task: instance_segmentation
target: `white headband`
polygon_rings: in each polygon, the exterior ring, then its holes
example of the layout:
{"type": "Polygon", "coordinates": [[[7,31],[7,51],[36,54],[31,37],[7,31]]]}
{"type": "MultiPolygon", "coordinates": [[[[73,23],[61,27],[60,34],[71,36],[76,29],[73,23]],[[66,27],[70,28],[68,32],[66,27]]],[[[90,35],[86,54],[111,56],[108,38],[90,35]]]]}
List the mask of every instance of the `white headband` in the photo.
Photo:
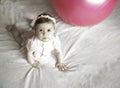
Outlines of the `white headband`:
{"type": "Polygon", "coordinates": [[[37,19],[43,18],[47,18],[53,21],[54,24],[56,24],[56,20],[52,17],[48,15],[40,15],[40,16],[33,20],[31,24],[32,28],[33,27],[37,19]]]}
{"type": "Polygon", "coordinates": [[[36,18],[38,19],[43,18],[47,18],[53,21],[54,23],[55,24],[56,24],[56,20],[52,17],[48,15],[42,15],[36,18]]]}

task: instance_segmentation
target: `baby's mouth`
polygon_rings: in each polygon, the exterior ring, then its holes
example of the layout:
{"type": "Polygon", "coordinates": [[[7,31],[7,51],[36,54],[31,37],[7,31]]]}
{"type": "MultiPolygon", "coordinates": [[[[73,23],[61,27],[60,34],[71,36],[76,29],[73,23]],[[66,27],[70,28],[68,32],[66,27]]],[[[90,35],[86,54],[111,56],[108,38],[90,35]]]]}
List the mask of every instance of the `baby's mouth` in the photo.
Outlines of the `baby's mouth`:
{"type": "Polygon", "coordinates": [[[45,37],[45,38],[42,39],[49,39],[45,37]]]}
{"type": "Polygon", "coordinates": [[[43,40],[51,40],[49,38],[45,37],[44,36],[43,40]]]}

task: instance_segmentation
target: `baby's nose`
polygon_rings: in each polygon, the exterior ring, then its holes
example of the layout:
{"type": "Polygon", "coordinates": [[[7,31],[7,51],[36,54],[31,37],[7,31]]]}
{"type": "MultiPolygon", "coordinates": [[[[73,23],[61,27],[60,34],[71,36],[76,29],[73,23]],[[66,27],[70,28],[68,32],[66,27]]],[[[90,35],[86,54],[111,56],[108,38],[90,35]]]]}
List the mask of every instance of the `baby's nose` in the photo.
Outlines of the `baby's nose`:
{"type": "Polygon", "coordinates": [[[46,36],[46,32],[44,30],[43,35],[46,36]]]}

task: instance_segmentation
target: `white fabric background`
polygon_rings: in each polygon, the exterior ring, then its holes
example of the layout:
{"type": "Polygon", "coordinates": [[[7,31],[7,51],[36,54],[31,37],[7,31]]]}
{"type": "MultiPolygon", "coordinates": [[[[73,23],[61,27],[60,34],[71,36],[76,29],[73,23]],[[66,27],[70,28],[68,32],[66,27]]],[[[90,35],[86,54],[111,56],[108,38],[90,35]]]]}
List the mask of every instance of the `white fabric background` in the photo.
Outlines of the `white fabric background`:
{"type": "Polygon", "coordinates": [[[120,88],[120,70],[119,72],[120,66],[120,0],[118,3],[117,7],[111,15],[105,20],[99,24],[94,26],[88,27],[78,27],[67,24],[60,19],[56,14],[53,8],[50,0],[1,0],[0,7],[0,62],[0,88],[120,88]],[[24,57],[20,54],[17,43],[14,40],[10,34],[6,31],[5,26],[6,24],[10,24],[17,23],[18,27],[27,28],[28,28],[28,25],[27,18],[33,18],[38,14],[43,12],[47,12],[54,16],[57,20],[57,28],[56,26],[57,31],[56,32],[60,37],[62,44],[62,49],[64,58],[63,58],[68,67],[76,66],[78,67],[76,71],[68,72],[64,73],[57,71],[57,69],[56,68],[52,68],[48,66],[44,66],[39,70],[33,69],[27,62],[24,57]]]}

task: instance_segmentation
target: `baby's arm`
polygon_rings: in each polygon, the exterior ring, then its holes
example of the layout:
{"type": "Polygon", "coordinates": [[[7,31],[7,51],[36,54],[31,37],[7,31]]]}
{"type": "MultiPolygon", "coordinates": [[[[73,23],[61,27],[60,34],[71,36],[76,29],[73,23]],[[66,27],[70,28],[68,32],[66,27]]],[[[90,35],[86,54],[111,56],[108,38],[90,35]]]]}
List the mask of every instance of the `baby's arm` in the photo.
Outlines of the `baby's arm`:
{"type": "Polygon", "coordinates": [[[31,66],[34,62],[33,50],[32,52],[32,50],[27,50],[27,59],[30,65],[31,63],[31,66]]]}
{"type": "Polygon", "coordinates": [[[36,68],[40,68],[41,64],[40,66],[40,62],[34,59],[36,57],[34,55],[35,51],[33,50],[31,44],[32,46],[31,41],[28,41],[26,48],[27,48],[27,58],[28,62],[32,67],[36,68]]]}
{"type": "Polygon", "coordinates": [[[34,55],[33,57],[34,52],[30,51],[27,51],[27,59],[29,63],[31,66],[36,68],[40,68],[40,66],[41,66],[39,61],[35,60],[34,59],[34,55]]]}
{"type": "Polygon", "coordinates": [[[61,52],[59,50],[55,49],[54,54],[56,58],[56,65],[55,66],[61,71],[67,71],[67,69],[68,69],[64,63],[62,63],[61,58],[62,60],[61,56],[61,52]]]}
{"type": "Polygon", "coordinates": [[[61,54],[59,50],[55,49],[54,52],[54,54],[56,58],[56,63],[61,63],[61,54]]]}
{"type": "Polygon", "coordinates": [[[56,59],[56,65],[55,66],[61,71],[67,71],[68,69],[64,63],[62,61],[63,57],[62,56],[61,44],[59,38],[55,40],[54,44],[55,48],[54,51],[54,55],[56,59]]]}

